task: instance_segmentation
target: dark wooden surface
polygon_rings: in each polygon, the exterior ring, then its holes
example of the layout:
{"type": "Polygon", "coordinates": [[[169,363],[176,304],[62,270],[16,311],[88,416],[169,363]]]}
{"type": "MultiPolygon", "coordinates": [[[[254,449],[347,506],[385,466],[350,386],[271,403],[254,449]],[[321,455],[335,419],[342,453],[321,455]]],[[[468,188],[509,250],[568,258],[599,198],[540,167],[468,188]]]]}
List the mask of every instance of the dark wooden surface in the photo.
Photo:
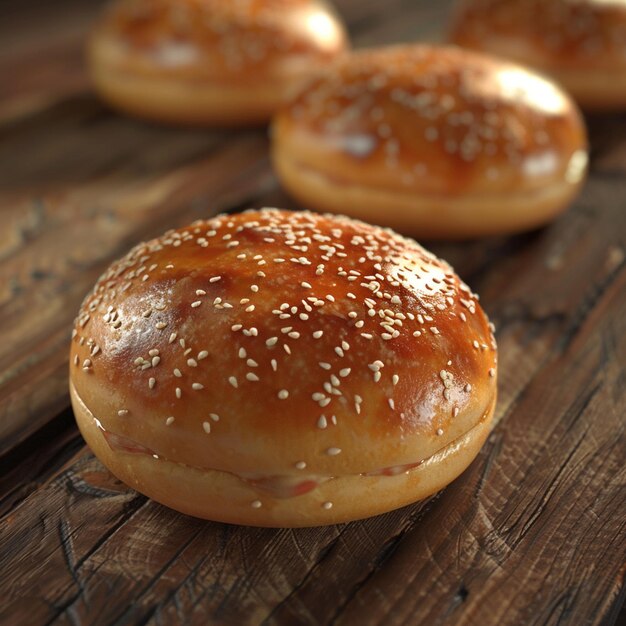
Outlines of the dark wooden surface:
{"type": "MultiPolygon", "coordinates": [[[[626,114],[589,118],[592,158],[590,182],[571,210],[550,227],[527,235],[461,244],[431,244],[433,250],[450,261],[477,292],[498,328],[500,372],[497,424],[480,456],[464,475],[433,499],[374,519],[340,526],[292,531],[245,528],[199,521],[170,511],[119,484],[88,452],[74,426],[67,395],[67,354],[70,323],[84,294],[107,264],[138,241],[196,218],[251,206],[296,206],[279,188],[268,162],[266,130],[236,132],[163,129],[123,118],[106,109],[90,92],[80,57],[84,34],[100,4],[86,0],[0,0],[0,605],[0,623],[9,625],[80,624],[192,624],[499,625],[614,624],[624,601],[626,560],[626,265],[626,114]]],[[[358,46],[440,37],[449,2],[424,0],[345,0],[337,2],[358,46]]]]}

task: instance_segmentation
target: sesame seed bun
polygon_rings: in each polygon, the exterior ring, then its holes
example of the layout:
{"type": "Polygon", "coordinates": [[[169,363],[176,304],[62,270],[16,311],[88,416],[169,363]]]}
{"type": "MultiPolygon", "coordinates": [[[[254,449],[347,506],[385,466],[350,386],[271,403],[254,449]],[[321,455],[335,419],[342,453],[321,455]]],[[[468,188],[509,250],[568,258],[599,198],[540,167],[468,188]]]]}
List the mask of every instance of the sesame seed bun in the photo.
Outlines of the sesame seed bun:
{"type": "Polygon", "coordinates": [[[180,124],[234,125],[266,122],[278,107],[293,93],[306,75],[343,52],[347,46],[347,37],[343,26],[332,9],[322,0],[118,0],[109,6],[92,33],[88,47],[88,62],[95,87],[102,97],[112,105],[128,113],[151,120],[180,124]]]}
{"type": "Polygon", "coordinates": [[[396,46],[356,53],[337,62],[330,71],[313,79],[274,119],[272,152],[275,168],[288,191],[307,207],[347,214],[423,237],[458,239],[523,231],[544,224],[563,211],[578,192],[586,172],[586,136],[581,116],[569,97],[549,81],[518,66],[454,47],[396,46]]]}
{"type": "Polygon", "coordinates": [[[590,110],[618,110],[626,108],[626,4],[621,0],[505,0],[462,0],[453,14],[450,37],[453,42],[464,47],[499,55],[528,65],[548,74],[569,91],[583,108],[590,110]]]}
{"type": "Polygon", "coordinates": [[[496,345],[487,319],[475,297],[447,265],[413,242],[388,231],[346,218],[265,209],[203,221],[138,246],[103,275],[84,302],[75,323],[70,356],[71,396],[78,424],[92,450],[114,474],[143,493],[177,510],[213,520],[265,526],[302,526],[335,523],[377,514],[429,496],[458,476],[478,452],[488,432],[496,397],[496,345]]]}

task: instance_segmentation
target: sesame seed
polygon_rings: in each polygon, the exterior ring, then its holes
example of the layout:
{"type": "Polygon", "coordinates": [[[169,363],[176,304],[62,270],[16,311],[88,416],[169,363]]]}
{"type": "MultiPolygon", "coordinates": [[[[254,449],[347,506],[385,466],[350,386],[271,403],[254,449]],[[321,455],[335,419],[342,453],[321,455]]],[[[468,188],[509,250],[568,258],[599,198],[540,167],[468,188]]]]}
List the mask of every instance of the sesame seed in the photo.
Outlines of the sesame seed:
{"type": "Polygon", "coordinates": [[[153,389],[155,387],[156,383],[156,379],[154,377],[150,377],[152,378],[149,378],[148,385],[150,389],[153,389]]]}
{"type": "Polygon", "coordinates": [[[251,507],[255,509],[261,508],[262,506],[262,502],[259,500],[255,500],[251,502],[251,507]]]}
{"type": "Polygon", "coordinates": [[[192,358],[188,358],[190,359],[187,359],[187,365],[190,367],[194,367],[194,369],[198,365],[196,360],[192,358]]]}
{"type": "Polygon", "coordinates": [[[175,420],[176,419],[172,416],[170,416],[166,418],[165,422],[166,426],[170,426],[175,420]]]}
{"type": "Polygon", "coordinates": [[[259,377],[254,373],[253,372],[250,372],[246,373],[246,379],[249,381],[253,382],[257,382],[259,381],[259,377]]]}
{"type": "Polygon", "coordinates": [[[442,428],[438,428],[436,432],[436,433],[438,436],[442,436],[444,433],[443,429],[442,428]]]}
{"type": "Polygon", "coordinates": [[[396,374],[395,373],[392,377],[392,382],[395,387],[399,381],[399,376],[396,374]]]}
{"type": "Polygon", "coordinates": [[[307,465],[306,462],[302,461],[299,461],[295,463],[295,468],[300,470],[305,469],[307,465]]]}
{"type": "Polygon", "coordinates": [[[182,396],[182,392],[181,388],[177,387],[175,390],[175,394],[178,399],[180,399],[182,396]]]}
{"type": "Polygon", "coordinates": [[[289,394],[289,392],[285,389],[283,389],[279,391],[277,395],[279,399],[283,400],[288,398],[289,394]]]}
{"type": "Polygon", "coordinates": [[[179,378],[183,376],[182,375],[181,371],[177,368],[176,367],[173,371],[174,375],[179,378]]]}
{"type": "Polygon", "coordinates": [[[205,386],[200,383],[198,383],[194,382],[193,384],[192,382],[192,389],[195,390],[202,390],[204,387],[205,386]]]}
{"type": "Polygon", "coordinates": [[[496,372],[494,368],[490,368],[489,371],[489,376],[493,378],[494,377],[496,372]]]}
{"type": "Polygon", "coordinates": [[[231,376],[228,378],[228,382],[235,388],[238,388],[238,382],[236,377],[235,376],[231,376]]]}
{"type": "Polygon", "coordinates": [[[341,453],[342,450],[340,448],[336,447],[331,447],[326,450],[327,455],[331,456],[335,456],[341,453]]]}
{"type": "Polygon", "coordinates": [[[326,429],[328,425],[327,418],[323,415],[321,415],[318,420],[317,423],[317,427],[321,429],[326,429]]]}
{"type": "Polygon", "coordinates": [[[322,508],[326,509],[327,510],[331,509],[333,507],[333,503],[329,501],[327,501],[322,504],[322,508]]]}
{"type": "Polygon", "coordinates": [[[209,355],[208,351],[204,350],[203,350],[198,353],[197,358],[198,360],[202,360],[205,359],[209,355]]]}
{"type": "Polygon", "coordinates": [[[206,421],[205,420],[202,424],[203,429],[205,433],[209,434],[211,431],[211,426],[210,422],[206,421]]]}
{"type": "Polygon", "coordinates": [[[202,303],[202,302],[198,300],[191,303],[191,307],[194,308],[195,308],[199,307],[202,303]]]}
{"type": "Polygon", "coordinates": [[[221,278],[221,276],[215,276],[209,279],[209,283],[213,283],[218,282],[221,278]]]}
{"type": "Polygon", "coordinates": [[[129,414],[129,411],[126,409],[121,409],[117,412],[120,417],[121,417],[125,416],[129,414]]]}
{"type": "Polygon", "coordinates": [[[322,337],[323,335],[323,331],[321,330],[317,330],[319,331],[314,331],[312,334],[313,338],[318,339],[322,337]]]}

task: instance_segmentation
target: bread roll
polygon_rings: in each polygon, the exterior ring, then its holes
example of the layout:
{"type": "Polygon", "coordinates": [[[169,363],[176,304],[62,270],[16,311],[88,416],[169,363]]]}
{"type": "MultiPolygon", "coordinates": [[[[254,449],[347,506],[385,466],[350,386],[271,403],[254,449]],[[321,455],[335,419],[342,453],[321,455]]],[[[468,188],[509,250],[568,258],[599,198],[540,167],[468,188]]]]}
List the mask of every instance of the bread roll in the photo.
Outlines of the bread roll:
{"type": "Polygon", "coordinates": [[[179,124],[224,125],[254,124],[267,121],[279,105],[285,101],[307,73],[327,63],[345,50],[347,43],[346,33],[337,16],[323,0],[118,0],[110,5],[95,28],[88,45],[88,60],[94,84],[101,96],[116,108],[146,119],[179,124]]]}
{"type": "Polygon", "coordinates": [[[496,398],[496,346],[489,323],[476,298],[447,265],[414,242],[388,231],[346,218],[264,209],[201,221],[138,246],[108,269],[85,300],[75,323],[70,356],[71,397],[79,428],[95,454],[121,480],[159,502],[188,514],[222,522],[283,527],[331,524],[375,515],[429,496],[457,477],[477,454],[488,433],[496,398]]]}
{"type": "Polygon", "coordinates": [[[307,208],[343,213],[378,224],[390,226],[421,238],[459,239],[519,232],[543,225],[565,209],[578,192],[585,176],[587,159],[585,129],[579,112],[568,96],[550,82],[514,64],[455,48],[413,45],[360,52],[336,63],[330,71],[311,80],[305,89],[277,114],[273,126],[273,162],[284,187],[307,208]]]}
{"type": "Polygon", "coordinates": [[[533,67],[548,74],[569,91],[582,107],[589,110],[620,110],[626,108],[626,3],[621,0],[464,0],[459,3],[452,22],[451,38],[457,45],[502,56],[533,67]]]}

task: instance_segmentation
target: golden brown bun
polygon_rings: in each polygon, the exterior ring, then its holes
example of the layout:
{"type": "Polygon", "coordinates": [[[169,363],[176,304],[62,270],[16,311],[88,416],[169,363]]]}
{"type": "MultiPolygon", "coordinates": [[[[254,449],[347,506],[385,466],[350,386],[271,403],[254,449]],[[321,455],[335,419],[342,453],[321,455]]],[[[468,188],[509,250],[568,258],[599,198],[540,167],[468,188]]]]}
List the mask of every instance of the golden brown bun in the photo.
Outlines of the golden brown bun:
{"type": "Polygon", "coordinates": [[[147,119],[182,124],[252,124],[267,121],[275,110],[293,93],[308,73],[326,64],[347,48],[347,35],[337,16],[323,0],[118,0],[111,4],[92,34],[88,48],[88,60],[95,87],[104,99],[119,109],[147,119]]]}
{"type": "Polygon", "coordinates": [[[307,207],[348,214],[428,238],[464,238],[521,231],[544,224],[565,208],[578,191],[586,171],[586,136],[581,116],[572,101],[553,84],[519,66],[455,48],[423,46],[400,46],[356,53],[334,64],[333,70],[310,81],[306,88],[276,115],[273,126],[273,162],[285,187],[307,207]]]}
{"type": "Polygon", "coordinates": [[[112,472],[147,495],[174,508],[214,520],[276,526],[325,524],[376,514],[429,495],[455,478],[472,460],[486,436],[496,397],[496,346],[487,319],[474,296],[449,267],[409,239],[347,218],[268,210],[215,218],[175,231],[137,247],[105,273],[84,302],[75,324],[71,352],[72,398],[79,426],[91,447],[112,472]],[[385,475],[408,472],[406,480],[385,475]],[[332,501],[334,514],[321,505],[332,501]]]}
{"type": "Polygon", "coordinates": [[[626,105],[626,4],[621,0],[495,0],[461,0],[454,15],[451,30],[451,40],[458,45],[502,56],[530,66],[549,74],[575,97],[582,107],[592,110],[624,109],[626,105]]]}

